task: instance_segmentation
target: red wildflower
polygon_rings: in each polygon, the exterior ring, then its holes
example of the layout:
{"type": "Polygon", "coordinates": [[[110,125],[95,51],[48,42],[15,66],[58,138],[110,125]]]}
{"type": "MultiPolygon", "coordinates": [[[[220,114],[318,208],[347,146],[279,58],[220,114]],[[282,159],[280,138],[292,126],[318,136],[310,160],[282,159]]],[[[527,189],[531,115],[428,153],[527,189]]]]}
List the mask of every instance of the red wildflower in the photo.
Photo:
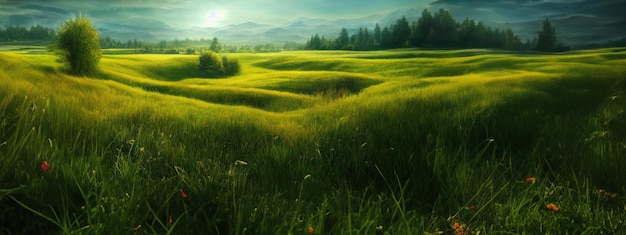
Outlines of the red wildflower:
{"type": "Polygon", "coordinates": [[[49,165],[47,161],[45,159],[43,162],[42,160],[41,167],[44,172],[47,172],[49,169],[49,165]]]}
{"type": "Polygon", "coordinates": [[[471,205],[467,208],[472,211],[476,210],[476,206],[475,205],[471,205]]]}
{"type": "Polygon", "coordinates": [[[168,221],[171,225],[173,222],[172,216],[170,216],[168,221]]]}
{"type": "Polygon", "coordinates": [[[526,178],[525,182],[528,183],[535,183],[536,179],[535,177],[529,177],[527,178],[526,178]]]}
{"type": "Polygon", "coordinates": [[[184,189],[181,189],[179,190],[182,198],[187,198],[187,194],[182,190],[184,189]]]}
{"type": "Polygon", "coordinates": [[[456,222],[453,225],[453,234],[456,235],[466,235],[471,234],[471,230],[470,229],[467,225],[463,224],[458,224],[460,223],[456,222]]]}
{"type": "Polygon", "coordinates": [[[314,231],[314,228],[311,226],[309,226],[308,231],[311,235],[314,231]]]}

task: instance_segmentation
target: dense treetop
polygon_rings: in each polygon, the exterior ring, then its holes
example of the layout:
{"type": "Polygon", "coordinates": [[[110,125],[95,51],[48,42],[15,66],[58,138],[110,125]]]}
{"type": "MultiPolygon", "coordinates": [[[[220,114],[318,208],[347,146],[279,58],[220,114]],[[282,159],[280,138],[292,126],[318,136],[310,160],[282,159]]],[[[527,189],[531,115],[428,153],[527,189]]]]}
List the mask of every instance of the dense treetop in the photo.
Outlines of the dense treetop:
{"type": "Polygon", "coordinates": [[[28,28],[20,26],[5,26],[4,28],[0,28],[0,42],[21,41],[33,41],[44,40],[49,41],[53,40],[55,36],[55,30],[39,25],[29,27],[28,28]]]}
{"type": "Polygon", "coordinates": [[[504,29],[493,29],[483,23],[467,18],[461,22],[455,21],[451,13],[443,8],[433,14],[425,8],[417,21],[410,23],[403,17],[390,25],[382,27],[377,23],[372,33],[368,28],[358,28],[352,36],[348,36],[348,30],[344,28],[336,39],[328,39],[318,34],[311,37],[307,42],[305,48],[312,50],[334,49],[353,50],[369,50],[411,47],[442,48],[492,48],[513,50],[534,49],[542,51],[549,51],[566,50],[565,46],[557,42],[555,31],[547,19],[544,23],[544,28],[538,32],[538,38],[523,43],[518,36],[510,28],[504,29]]]}

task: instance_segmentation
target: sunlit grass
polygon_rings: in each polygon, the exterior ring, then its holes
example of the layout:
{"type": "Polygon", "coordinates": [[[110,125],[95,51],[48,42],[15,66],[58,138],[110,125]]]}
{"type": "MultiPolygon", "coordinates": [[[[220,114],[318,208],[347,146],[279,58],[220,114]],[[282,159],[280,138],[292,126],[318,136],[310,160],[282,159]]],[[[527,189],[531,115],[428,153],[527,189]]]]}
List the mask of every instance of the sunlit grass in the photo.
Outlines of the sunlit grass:
{"type": "Polygon", "coordinates": [[[504,51],[482,50],[347,52],[341,51],[226,54],[242,63],[242,73],[225,79],[200,79],[195,69],[196,55],[169,55],[104,54],[98,76],[89,78],[66,76],[52,55],[15,52],[0,54],[0,156],[0,204],[2,208],[0,233],[93,233],[116,234],[138,233],[281,234],[347,234],[453,233],[468,228],[474,233],[615,233],[624,230],[626,178],[622,173],[626,146],[625,73],[626,50],[613,48],[555,54],[515,54],[504,51]],[[44,160],[50,165],[46,172],[40,166],[44,160]]]}

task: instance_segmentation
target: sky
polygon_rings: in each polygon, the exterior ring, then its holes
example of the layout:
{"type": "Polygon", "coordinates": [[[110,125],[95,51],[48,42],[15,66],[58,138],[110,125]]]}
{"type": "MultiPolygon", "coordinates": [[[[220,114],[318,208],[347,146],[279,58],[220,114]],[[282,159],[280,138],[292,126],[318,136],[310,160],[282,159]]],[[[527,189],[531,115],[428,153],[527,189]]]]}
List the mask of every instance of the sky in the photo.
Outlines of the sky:
{"type": "Polygon", "coordinates": [[[611,34],[615,37],[625,37],[626,25],[626,0],[0,0],[0,26],[11,25],[28,26],[38,24],[56,28],[64,21],[78,14],[89,16],[96,25],[127,27],[158,28],[162,27],[183,28],[217,28],[245,22],[252,22],[278,25],[301,17],[332,20],[337,19],[357,18],[375,14],[384,14],[400,9],[410,8],[421,9],[428,8],[433,12],[441,8],[448,9],[459,22],[466,17],[479,21],[500,23],[514,28],[526,22],[538,22],[546,18],[554,20],[556,26],[562,25],[562,30],[580,34],[587,33],[589,38],[593,38],[595,34],[611,34]]]}

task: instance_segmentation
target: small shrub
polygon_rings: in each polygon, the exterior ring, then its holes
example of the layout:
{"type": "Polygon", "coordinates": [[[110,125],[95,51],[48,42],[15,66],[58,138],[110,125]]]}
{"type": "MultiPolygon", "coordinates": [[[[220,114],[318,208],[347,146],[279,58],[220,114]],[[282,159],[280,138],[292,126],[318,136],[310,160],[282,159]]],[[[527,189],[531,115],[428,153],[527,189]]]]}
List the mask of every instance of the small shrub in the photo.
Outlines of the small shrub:
{"type": "Polygon", "coordinates": [[[240,65],[237,59],[228,59],[228,58],[224,56],[222,59],[222,60],[224,67],[224,75],[228,76],[232,76],[238,74],[240,71],[240,65]]]}
{"type": "Polygon", "coordinates": [[[205,74],[205,76],[210,77],[219,77],[223,75],[224,73],[224,66],[221,59],[217,56],[217,54],[211,51],[207,51],[207,52],[202,53],[199,58],[200,67],[199,68],[201,72],[205,74]]]}
{"type": "Polygon", "coordinates": [[[179,54],[179,51],[176,49],[168,49],[164,51],[164,54],[179,54]]]}
{"type": "Polygon", "coordinates": [[[207,77],[217,77],[232,76],[240,72],[240,66],[238,60],[234,59],[229,59],[225,56],[220,59],[215,52],[208,51],[201,54],[199,58],[199,62],[200,64],[199,68],[201,72],[207,77]]]}
{"type": "Polygon", "coordinates": [[[58,47],[57,53],[61,60],[68,68],[68,72],[73,75],[82,76],[88,76],[96,73],[98,64],[102,55],[99,39],[99,34],[89,19],[89,18],[82,16],[76,16],[76,18],[67,20],[61,27],[58,34],[57,49],[58,47]]]}

